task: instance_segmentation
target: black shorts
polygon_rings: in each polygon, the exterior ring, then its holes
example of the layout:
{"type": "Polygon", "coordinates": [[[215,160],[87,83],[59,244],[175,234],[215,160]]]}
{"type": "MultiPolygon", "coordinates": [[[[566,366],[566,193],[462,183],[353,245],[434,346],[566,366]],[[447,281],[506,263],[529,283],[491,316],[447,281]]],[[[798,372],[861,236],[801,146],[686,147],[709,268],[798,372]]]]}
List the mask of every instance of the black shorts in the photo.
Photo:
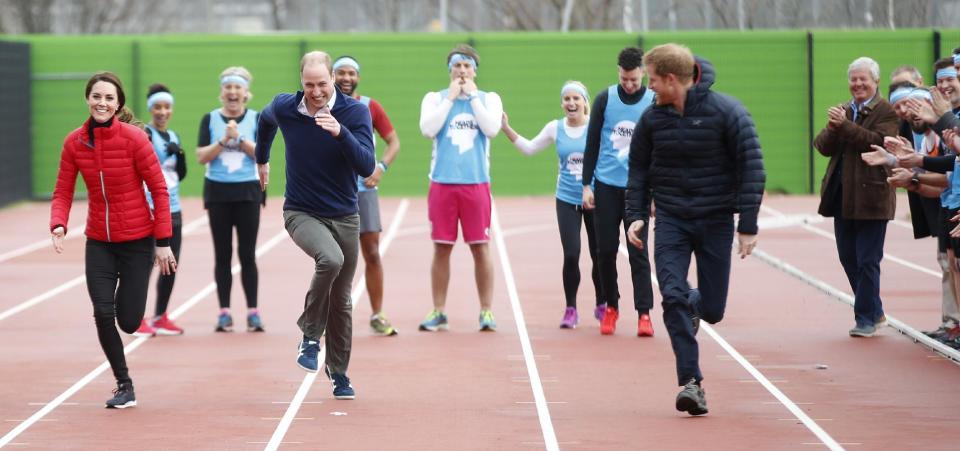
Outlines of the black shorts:
{"type": "Polygon", "coordinates": [[[960,256],[960,238],[954,238],[950,237],[950,232],[959,224],[955,222],[950,221],[960,210],[949,210],[945,208],[941,208],[940,212],[941,216],[940,218],[941,222],[940,232],[938,238],[938,250],[941,252],[946,252],[948,248],[953,252],[955,256],[960,256]]]}

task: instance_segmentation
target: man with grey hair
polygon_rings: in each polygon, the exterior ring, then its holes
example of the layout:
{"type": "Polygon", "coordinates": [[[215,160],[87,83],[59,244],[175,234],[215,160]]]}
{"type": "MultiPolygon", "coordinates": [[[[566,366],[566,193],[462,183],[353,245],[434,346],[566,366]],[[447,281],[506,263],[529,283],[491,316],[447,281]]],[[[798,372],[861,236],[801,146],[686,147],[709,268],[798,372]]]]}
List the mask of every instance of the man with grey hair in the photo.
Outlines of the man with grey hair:
{"type": "Polygon", "coordinates": [[[314,261],[314,274],[305,297],[304,310],[297,323],[304,335],[299,346],[298,365],[309,373],[318,371],[319,338],[325,334],[327,351],[324,368],[327,375],[333,382],[335,399],[354,399],[355,393],[346,372],[350,357],[352,337],[352,319],[351,288],[359,253],[359,224],[357,204],[357,176],[369,177],[375,169],[371,120],[368,108],[360,102],[336,90],[329,56],[323,52],[316,51],[305,54],[301,61],[301,83],[303,90],[294,94],[281,93],[260,114],[256,154],[262,189],[268,184],[270,149],[278,128],[284,133],[287,181],[283,216],[286,229],[294,242],[314,261]]]}
{"type": "Polygon", "coordinates": [[[886,182],[888,174],[883,168],[869,166],[862,159],[860,154],[871,151],[871,145],[883,145],[884,136],[897,136],[899,119],[891,105],[878,93],[879,65],[871,58],[861,57],[851,63],[847,71],[849,89],[853,100],[827,109],[828,121],[812,143],[820,153],[830,159],[821,189],[821,200],[818,211],[821,215],[834,218],[834,228],[839,258],[855,296],[855,327],[848,332],[851,337],[871,337],[876,333],[877,327],[885,325],[886,321],[879,293],[880,269],[887,224],[895,215],[895,189],[886,182]]]}

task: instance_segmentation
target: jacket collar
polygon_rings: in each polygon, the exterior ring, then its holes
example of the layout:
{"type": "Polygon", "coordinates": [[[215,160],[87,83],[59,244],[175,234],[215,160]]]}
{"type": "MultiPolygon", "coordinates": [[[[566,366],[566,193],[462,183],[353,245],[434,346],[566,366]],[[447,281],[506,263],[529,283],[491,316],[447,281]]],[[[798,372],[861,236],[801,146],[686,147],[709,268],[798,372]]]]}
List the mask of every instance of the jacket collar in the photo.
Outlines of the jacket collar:
{"type": "Polygon", "coordinates": [[[91,128],[93,118],[89,116],[83,125],[83,132],[80,136],[82,141],[83,139],[88,146],[91,141],[89,133],[92,131],[96,139],[94,141],[106,139],[111,139],[117,135],[121,129],[120,120],[114,115],[109,126],[101,127],[95,127],[91,128]]]}

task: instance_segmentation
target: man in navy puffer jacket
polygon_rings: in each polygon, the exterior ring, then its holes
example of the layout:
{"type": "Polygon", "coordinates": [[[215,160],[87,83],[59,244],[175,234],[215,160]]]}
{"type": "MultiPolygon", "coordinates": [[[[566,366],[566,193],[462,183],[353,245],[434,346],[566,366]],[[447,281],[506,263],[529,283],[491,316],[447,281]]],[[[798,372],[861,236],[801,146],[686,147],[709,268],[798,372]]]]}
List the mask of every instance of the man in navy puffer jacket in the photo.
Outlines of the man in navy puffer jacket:
{"type": "Polygon", "coordinates": [[[735,212],[740,214],[737,230],[740,258],[746,258],[756,245],[757,219],[765,182],[760,145],[752,118],[736,98],[710,91],[715,78],[713,67],[707,60],[693,56],[688,48],[673,43],[652,48],[644,57],[652,90],[656,92],[656,104],[642,115],[631,141],[625,215],[629,223],[628,238],[634,246],[644,247],[639,232],[648,219],[651,196],[657,208],[654,257],[663,303],[664,319],[677,361],[678,382],[683,388],[676,400],[676,408],[696,416],[707,413],[695,335],[701,318],[712,324],[722,320],[727,297],[735,212]],[[691,288],[687,280],[691,253],[697,255],[697,288],[691,288]]]}

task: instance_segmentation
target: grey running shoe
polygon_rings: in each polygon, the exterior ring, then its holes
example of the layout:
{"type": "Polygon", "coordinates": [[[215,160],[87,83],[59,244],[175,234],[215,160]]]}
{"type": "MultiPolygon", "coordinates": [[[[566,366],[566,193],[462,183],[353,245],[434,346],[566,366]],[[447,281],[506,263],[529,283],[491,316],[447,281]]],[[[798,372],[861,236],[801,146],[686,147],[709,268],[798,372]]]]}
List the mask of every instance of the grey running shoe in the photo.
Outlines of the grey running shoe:
{"type": "Polygon", "coordinates": [[[849,331],[849,335],[852,337],[873,337],[876,333],[876,327],[872,325],[868,325],[860,326],[858,325],[849,331]]]}
{"type": "Polygon", "coordinates": [[[131,383],[120,383],[117,388],[113,391],[113,397],[105,402],[105,407],[113,409],[122,409],[130,407],[135,407],[137,404],[133,387],[131,383]]]}
{"type": "Polygon", "coordinates": [[[686,412],[694,416],[707,414],[708,412],[705,396],[705,392],[701,386],[697,384],[696,380],[691,379],[683,388],[677,396],[676,401],[676,410],[686,412]]]}
{"type": "Polygon", "coordinates": [[[370,319],[370,327],[378,335],[390,336],[397,335],[398,331],[392,325],[385,315],[380,313],[370,319]]]}

